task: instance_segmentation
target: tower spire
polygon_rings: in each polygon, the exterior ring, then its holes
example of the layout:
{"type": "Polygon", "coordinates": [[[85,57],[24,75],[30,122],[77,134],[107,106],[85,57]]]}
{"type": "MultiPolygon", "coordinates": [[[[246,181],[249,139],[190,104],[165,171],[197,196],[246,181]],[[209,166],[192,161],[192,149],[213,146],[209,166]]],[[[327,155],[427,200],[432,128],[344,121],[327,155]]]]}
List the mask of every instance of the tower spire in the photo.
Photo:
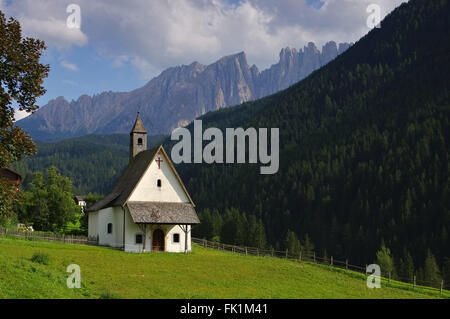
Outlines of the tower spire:
{"type": "Polygon", "coordinates": [[[147,132],[142,121],[142,120],[140,116],[140,112],[137,112],[137,117],[135,121],[135,123],[131,132],[132,133],[143,133],[147,134],[147,132]]]}
{"type": "Polygon", "coordinates": [[[139,112],[138,111],[137,116],[134,125],[130,133],[130,162],[139,152],[144,151],[147,149],[147,132],[145,128],[139,112]]]}

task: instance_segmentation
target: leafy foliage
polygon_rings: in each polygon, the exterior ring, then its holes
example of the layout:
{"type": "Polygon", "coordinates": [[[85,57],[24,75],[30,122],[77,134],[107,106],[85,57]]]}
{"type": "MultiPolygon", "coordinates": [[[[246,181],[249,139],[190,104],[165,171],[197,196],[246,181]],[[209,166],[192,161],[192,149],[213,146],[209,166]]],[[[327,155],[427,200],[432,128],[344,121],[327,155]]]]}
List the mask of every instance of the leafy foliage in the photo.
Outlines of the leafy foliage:
{"type": "Polygon", "coordinates": [[[21,222],[33,225],[34,229],[45,231],[61,231],[68,222],[74,222],[80,213],[80,210],[73,200],[72,185],[69,178],[59,175],[55,167],[51,167],[47,169],[45,176],[39,172],[35,173],[32,182],[31,192],[24,192],[24,199],[20,205],[18,217],[21,222]]]}
{"type": "Polygon", "coordinates": [[[31,260],[32,261],[40,264],[49,265],[50,263],[50,256],[47,254],[39,252],[35,252],[32,257],[31,260]]]}
{"type": "Polygon", "coordinates": [[[16,209],[18,203],[21,198],[21,194],[16,191],[16,185],[12,184],[10,180],[2,178],[0,178],[0,225],[8,225],[14,221],[16,217],[15,213],[16,209]]]}
{"type": "MultiPolygon", "coordinates": [[[[11,17],[8,21],[0,10],[0,167],[8,167],[13,161],[20,160],[23,155],[30,155],[36,153],[36,148],[29,135],[22,131],[20,127],[14,126],[14,112],[13,102],[17,103],[21,111],[34,112],[38,107],[35,103],[37,98],[46,92],[41,85],[49,70],[48,66],[39,63],[40,56],[45,48],[44,42],[30,38],[22,38],[20,23],[11,17]]],[[[10,206],[14,199],[15,193],[10,191],[7,184],[0,182],[0,220],[6,221],[13,217],[10,206]]]]}

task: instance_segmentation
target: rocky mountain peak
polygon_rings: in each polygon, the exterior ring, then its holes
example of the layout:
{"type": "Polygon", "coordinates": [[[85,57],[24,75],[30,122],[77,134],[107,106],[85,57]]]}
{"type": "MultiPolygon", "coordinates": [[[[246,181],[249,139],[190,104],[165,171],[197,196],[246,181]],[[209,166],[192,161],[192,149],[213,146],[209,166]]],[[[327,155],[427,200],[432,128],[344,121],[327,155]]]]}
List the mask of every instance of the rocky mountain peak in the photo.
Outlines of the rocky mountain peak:
{"type": "Polygon", "coordinates": [[[17,123],[37,140],[51,140],[88,134],[101,134],[128,133],[133,124],[135,114],[139,109],[143,120],[149,129],[149,134],[166,134],[176,127],[186,125],[195,118],[207,112],[263,97],[286,88],[302,79],[346,50],[351,45],[341,42],[338,49],[336,43],[332,41],[323,46],[321,53],[312,41],[300,50],[288,47],[282,49],[279,56],[279,62],[260,72],[255,64],[249,67],[245,51],[223,57],[210,65],[205,66],[198,62],[169,68],[140,88],[129,92],[106,92],[92,96],[82,95],[75,101],[68,102],[62,96],[54,99],[35,113],[17,123]]]}

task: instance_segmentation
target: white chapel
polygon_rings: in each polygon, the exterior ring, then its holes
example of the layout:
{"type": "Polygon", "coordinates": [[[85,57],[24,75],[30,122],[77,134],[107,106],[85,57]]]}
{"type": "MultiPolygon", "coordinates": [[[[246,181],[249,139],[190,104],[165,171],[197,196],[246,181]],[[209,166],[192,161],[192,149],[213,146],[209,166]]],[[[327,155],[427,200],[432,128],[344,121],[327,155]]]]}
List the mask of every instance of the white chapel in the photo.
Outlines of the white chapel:
{"type": "Polygon", "coordinates": [[[90,240],[94,240],[100,245],[123,249],[128,252],[147,252],[156,251],[179,252],[191,252],[191,226],[200,223],[195,210],[195,206],[182,181],[162,145],[147,151],[147,132],[138,113],[134,126],[130,134],[130,162],[110,194],[87,209],[88,217],[88,235],[90,240]]]}

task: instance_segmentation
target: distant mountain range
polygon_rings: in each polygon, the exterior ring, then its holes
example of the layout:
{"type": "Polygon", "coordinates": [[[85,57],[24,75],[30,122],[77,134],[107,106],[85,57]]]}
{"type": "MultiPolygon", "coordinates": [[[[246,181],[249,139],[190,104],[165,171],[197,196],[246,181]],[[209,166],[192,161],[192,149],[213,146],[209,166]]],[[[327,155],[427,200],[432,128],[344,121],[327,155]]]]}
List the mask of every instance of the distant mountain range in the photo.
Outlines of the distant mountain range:
{"type": "Polygon", "coordinates": [[[31,134],[35,140],[49,141],[91,134],[107,134],[128,133],[139,110],[150,134],[166,134],[178,126],[184,126],[197,117],[211,111],[257,99],[284,89],[301,80],[330,61],[349,48],[351,44],[345,43],[337,44],[332,41],[323,46],[322,51],[318,50],[314,43],[310,43],[302,49],[298,50],[287,47],[281,50],[279,62],[261,73],[255,65],[249,66],[244,52],[224,57],[207,66],[194,61],[192,64],[169,68],[151,80],[144,86],[130,92],[104,92],[95,96],[82,95],[77,100],[67,101],[63,96],[52,100],[32,115],[17,122],[18,125],[31,134]]]}

